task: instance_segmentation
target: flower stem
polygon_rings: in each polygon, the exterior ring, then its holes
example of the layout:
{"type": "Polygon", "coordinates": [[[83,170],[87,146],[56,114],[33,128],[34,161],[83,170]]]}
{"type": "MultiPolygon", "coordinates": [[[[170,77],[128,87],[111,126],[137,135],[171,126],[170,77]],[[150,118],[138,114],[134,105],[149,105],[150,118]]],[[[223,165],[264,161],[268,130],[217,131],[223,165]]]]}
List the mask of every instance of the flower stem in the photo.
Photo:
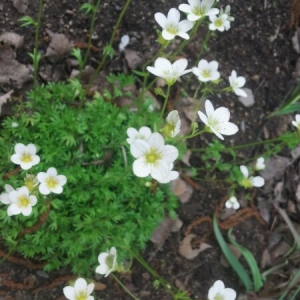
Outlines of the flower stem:
{"type": "Polygon", "coordinates": [[[34,56],[33,60],[34,64],[34,87],[38,86],[37,85],[37,81],[38,63],[38,53],[39,35],[40,27],[42,12],[43,14],[43,0],[39,0],[39,4],[37,21],[36,24],[35,33],[34,56]]]}
{"type": "MultiPolygon", "coordinates": [[[[116,23],[108,45],[110,47],[112,47],[113,43],[117,33],[117,31],[125,13],[131,1],[132,0],[127,0],[120,14],[116,23]]],[[[109,54],[105,52],[103,55],[102,59],[99,64],[97,68],[93,74],[89,82],[87,89],[88,90],[96,78],[98,74],[102,68],[106,61],[108,55],[109,54]]]]}
{"type": "Polygon", "coordinates": [[[92,17],[89,31],[88,44],[87,50],[84,57],[82,65],[80,67],[80,75],[81,77],[82,69],[85,65],[90,54],[91,43],[92,39],[92,34],[93,34],[96,17],[99,7],[101,3],[101,0],[98,0],[95,7],[94,6],[92,17]]]}
{"type": "Polygon", "coordinates": [[[138,300],[140,300],[132,294],[122,283],[114,274],[111,274],[111,275],[118,283],[124,290],[126,293],[130,295],[133,299],[138,300]]]}
{"type": "Polygon", "coordinates": [[[171,87],[168,83],[167,88],[167,93],[166,93],[164,102],[163,107],[161,113],[161,118],[163,118],[164,113],[167,103],[170,93],[170,87],[171,87]]]}
{"type": "Polygon", "coordinates": [[[190,39],[186,40],[183,41],[172,55],[174,57],[179,54],[181,54],[182,51],[185,47],[192,39],[195,35],[199,27],[202,23],[204,18],[201,18],[200,20],[196,22],[196,23],[192,29],[191,33],[190,34],[190,39]]]}

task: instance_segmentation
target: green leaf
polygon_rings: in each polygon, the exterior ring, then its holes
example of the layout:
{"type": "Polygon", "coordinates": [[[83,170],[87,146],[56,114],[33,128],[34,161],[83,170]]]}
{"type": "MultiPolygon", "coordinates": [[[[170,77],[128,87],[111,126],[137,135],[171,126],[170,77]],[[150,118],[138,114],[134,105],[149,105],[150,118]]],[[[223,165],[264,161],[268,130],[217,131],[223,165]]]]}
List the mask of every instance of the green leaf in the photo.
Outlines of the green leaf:
{"type": "Polygon", "coordinates": [[[286,103],[280,108],[276,111],[267,116],[267,118],[269,118],[275,116],[297,112],[300,110],[300,102],[299,104],[300,98],[300,82],[299,80],[296,86],[292,91],[288,97],[288,99],[286,103]]]}
{"type": "Polygon", "coordinates": [[[263,282],[261,274],[259,268],[255,259],[252,253],[247,249],[236,242],[231,234],[232,232],[232,227],[228,232],[228,238],[231,244],[233,244],[241,253],[247,262],[252,273],[254,284],[254,288],[255,292],[259,291],[263,285],[263,282]]]}
{"type": "Polygon", "coordinates": [[[17,20],[22,23],[21,26],[22,27],[26,27],[32,25],[36,27],[37,26],[37,22],[34,21],[34,19],[28,16],[25,16],[19,19],[17,20]]]}
{"type": "Polygon", "coordinates": [[[247,291],[251,291],[252,289],[252,283],[250,278],[245,269],[240,263],[227,245],[219,229],[217,220],[216,215],[214,215],[213,222],[213,227],[216,238],[221,249],[224,255],[240,279],[243,283],[247,291]]]}

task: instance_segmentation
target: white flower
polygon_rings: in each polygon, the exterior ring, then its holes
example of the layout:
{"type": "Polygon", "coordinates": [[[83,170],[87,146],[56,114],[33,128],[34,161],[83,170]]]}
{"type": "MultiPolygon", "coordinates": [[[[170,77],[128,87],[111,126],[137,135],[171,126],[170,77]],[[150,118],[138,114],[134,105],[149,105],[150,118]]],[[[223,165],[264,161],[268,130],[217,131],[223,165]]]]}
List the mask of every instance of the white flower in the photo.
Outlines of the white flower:
{"type": "Polygon", "coordinates": [[[98,259],[100,265],[96,268],[96,273],[102,274],[106,277],[112,272],[116,269],[117,265],[117,252],[115,247],[112,247],[109,252],[104,252],[99,254],[98,259]]]}
{"type": "Polygon", "coordinates": [[[295,120],[292,121],[292,125],[295,126],[299,131],[300,129],[300,114],[298,114],[295,116],[295,120]]]}
{"type": "Polygon", "coordinates": [[[165,79],[168,85],[171,85],[175,83],[179,77],[187,73],[191,72],[191,69],[186,70],[188,63],[187,59],[183,58],[176,60],[172,65],[169,60],[165,58],[160,57],[155,60],[154,67],[150,66],[147,67],[147,70],[151,73],[157,76],[165,79]]]}
{"type": "Polygon", "coordinates": [[[209,62],[203,59],[199,61],[198,66],[193,68],[192,71],[198,78],[199,81],[206,82],[216,80],[220,78],[220,73],[217,71],[218,67],[218,63],[217,61],[213,61],[209,62]]]}
{"type": "Polygon", "coordinates": [[[1,193],[0,197],[0,201],[4,204],[11,204],[11,201],[9,195],[10,192],[15,191],[15,190],[11,185],[7,184],[6,183],[4,187],[6,192],[1,193]]]}
{"type": "Polygon", "coordinates": [[[14,191],[9,192],[9,198],[11,202],[7,210],[8,216],[15,215],[22,213],[24,216],[28,216],[31,214],[32,210],[32,206],[36,205],[37,201],[37,200],[36,196],[32,195],[29,194],[29,191],[27,187],[23,186],[17,190],[12,190],[14,191]]]}
{"type": "Polygon", "coordinates": [[[14,122],[12,122],[11,127],[13,128],[17,128],[19,126],[18,123],[14,122]]]}
{"type": "Polygon", "coordinates": [[[234,21],[234,17],[230,16],[230,12],[231,8],[230,5],[227,5],[225,9],[225,10],[224,12],[222,8],[220,11],[220,15],[224,15],[222,14],[226,15],[226,17],[229,22],[225,28],[227,30],[231,29],[230,28],[230,22],[234,21]]]}
{"type": "Polygon", "coordinates": [[[240,208],[240,204],[235,196],[231,196],[226,202],[225,204],[226,208],[231,208],[235,209],[235,210],[240,208]]]}
{"type": "Polygon", "coordinates": [[[138,132],[135,128],[128,128],[127,130],[127,134],[129,138],[126,139],[127,143],[130,144],[135,140],[138,139],[146,140],[151,134],[152,133],[150,128],[145,126],[144,126],[140,128],[138,132]]]}
{"type": "Polygon", "coordinates": [[[230,28],[230,23],[228,19],[226,14],[223,14],[218,16],[214,15],[210,15],[209,18],[212,23],[210,23],[209,28],[209,29],[213,31],[218,30],[222,32],[226,29],[227,30],[226,28],[230,28]]]}
{"type": "Polygon", "coordinates": [[[89,295],[93,292],[95,284],[93,283],[87,284],[86,280],[82,278],[78,278],[75,282],[74,287],[72,286],[67,286],[63,288],[63,292],[66,298],[70,300],[94,300],[94,297],[89,295]]]}
{"type": "Polygon", "coordinates": [[[225,287],[224,283],[220,280],[217,280],[214,284],[209,290],[208,295],[208,299],[211,300],[235,300],[236,298],[236,291],[230,288],[225,288],[225,287]]]}
{"type": "Polygon", "coordinates": [[[232,89],[236,95],[244,97],[247,97],[247,95],[245,91],[240,88],[245,85],[246,81],[245,78],[241,76],[237,77],[237,74],[235,70],[233,70],[231,74],[231,76],[229,76],[229,82],[232,89]]]}
{"type": "Polygon", "coordinates": [[[57,170],[52,167],[48,169],[46,173],[45,172],[41,172],[37,174],[37,178],[40,183],[39,188],[40,193],[44,195],[48,195],[51,192],[58,194],[62,193],[63,189],[62,187],[67,181],[67,180],[66,176],[62,175],[57,175],[57,170]]]}
{"type": "Polygon", "coordinates": [[[180,21],[180,12],[175,8],[171,8],[168,13],[167,18],[164,14],[160,13],[156,13],[154,16],[157,22],[162,28],[162,37],[166,40],[172,40],[177,35],[185,39],[189,39],[189,35],[187,33],[193,26],[193,22],[186,20],[180,21]]]}
{"type": "Polygon", "coordinates": [[[40,161],[40,159],[38,155],[36,155],[36,148],[34,144],[28,144],[26,147],[25,145],[21,143],[17,143],[14,148],[15,152],[16,153],[11,156],[11,161],[16,164],[20,165],[20,166],[23,170],[27,170],[31,168],[32,166],[37,165],[40,161]]]}
{"type": "Polygon", "coordinates": [[[179,5],[179,10],[180,10],[188,14],[187,18],[191,21],[195,21],[205,16],[215,15],[219,13],[219,9],[215,8],[211,8],[214,2],[214,0],[188,0],[189,5],[187,4],[183,4],[179,5]]]}
{"type": "Polygon", "coordinates": [[[198,114],[201,120],[206,126],[207,128],[221,139],[224,140],[222,134],[225,135],[231,135],[235,134],[238,130],[238,127],[234,124],[230,122],[229,123],[230,113],[228,109],[224,107],[220,107],[215,110],[210,100],[206,100],[205,104],[205,108],[207,116],[203,113],[200,111],[198,111],[198,114]]]}
{"type": "Polygon", "coordinates": [[[261,157],[257,159],[255,166],[255,170],[264,170],[266,166],[265,163],[265,161],[263,157],[261,157]]]}
{"type": "Polygon", "coordinates": [[[170,137],[174,137],[179,134],[180,130],[181,122],[178,111],[176,110],[174,110],[170,112],[166,118],[166,124],[164,127],[164,131],[166,135],[170,137]]]}
{"type": "Polygon", "coordinates": [[[127,35],[123,35],[121,38],[121,40],[119,46],[119,51],[122,52],[124,51],[126,47],[129,43],[130,41],[130,37],[127,35]]]}
{"type": "Polygon", "coordinates": [[[260,176],[253,177],[249,177],[249,172],[246,166],[242,165],[241,167],[240,165],[240,169],[242,173],[244,178],[243,179],[240,184],[245,188],[250,188],[254,186],[257,187],[262,187],[264,184],[265,183],[264,178],[263,178],[260,176]]]}
{"type": "Polygon", "coordinates": [[[170,164],[174,162],[178,156],[178,151],[176,147],[170,145],[166,145],[162,136],[158,133],[153,133],[146,141],[142,140],[136,140],[132,142],[130,149],[131,153],[136,159],[133,164],[133,171],[135,175],[142,178],[146,177],[150,174],[153,178],[159,181],[160,180],[169,176],[170,168],[170,164]]]}

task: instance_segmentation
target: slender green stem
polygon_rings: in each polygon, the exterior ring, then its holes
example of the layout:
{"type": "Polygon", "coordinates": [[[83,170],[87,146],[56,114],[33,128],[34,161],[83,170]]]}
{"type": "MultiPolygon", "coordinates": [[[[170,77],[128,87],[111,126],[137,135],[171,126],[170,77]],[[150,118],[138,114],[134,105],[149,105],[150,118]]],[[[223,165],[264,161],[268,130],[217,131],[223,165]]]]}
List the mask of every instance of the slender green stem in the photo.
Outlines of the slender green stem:
{"type": "MultiPolygon", "coordinates": [[[[116,23],[108,45],[110,47],[112,47],[117,31],[125,13],[131,1],[132,0],[127,0],[120,14],[116,23]]],[[[106,61],[108,54],[106,53],[104,53],[100,62],[97,68],[92,76],[88,85],[87,89],[88,91],[90,87],[96,78],[98,74],[104,65],[106,61]]]]}
{"type": "Polygon", "coordinates": [[[124,290],[124,291],[130,295],[133,299],[138,300],[140,300],[132,294],[122,283],[114,274],[111,274],[112,276],[124,290]]]}
{"type": "Polygon", "coordinates": [[[43,11],[43,0],[39,0],[38,16],[37,19],[35,31],[35,36],[34,55],[33,59],[34,63],[34,87],[38,86],[37,85],[38,64],[38,59],[37,57],[38,53],[39,35],[40,28],[41,18],[43,11]]]}
{"type": "Polygon", "coordinates": [[[135,259],[150,273],[153,277],[158,279],[161,285],[170,293],[173,298],[174,300],[176,296],[172,290],[172,287],[153,270],[143,258],[136,254],[134,254],[135,259]]]}
{"type": "Polygon", "coordinates": [[[101,4],[101,0],[98,0],[95,7],[94,6],[92,17],[89,31],[88,44],[87,50],[84,57],[82,65],[80,67],[80,75],[81,77],[82,69],[85,65],[90,54],[91,43],[92,39],[92,35],[94,31],[95,22],[97,13],[100,5],[101,4]]]}
{"type": "Polygon", "coordinates": [[[171,87],[168,83],[167,88],[167,93],[166,93],[164,102],[163,107],[161,113],[161,118],[163,118],[164,113],[168,100],[170,93],[170,87],[171,87]]]}
{"type": "MultiPolygon", "coordinates": [[[[235,150],[249,147],[254,146],[261,145],[274,142],[280,142],[282,140],[281,137],[279,137],[275,138],[266,140],[259,141],[246,144],[229,147],[228,147],[223,151],[235,150]]],[[[195,152],[204,152],[207,150],[203,148],[192,148],[194,149],[190,149],[190,151],[195,152]]]]}
{"type": "Polygon", "coordinates": [[[183,41],[172,55],[174,57],[182,52],[182,51],[185,47],[192,39],[195,35],[199,27],[202,23],[204,19],[205,18],[201,18],[201,19],[197,21],[195,25],[193,27],[190,34],[190,39],[186,40],[183,41]]]}
{"type": "Polygon", "coordinates": [[[195,98],[196,98],[200,88],[202,84],[202,82],[200,81],[196,90],[193,97],[193,100],[195,100],[195,98]]]}

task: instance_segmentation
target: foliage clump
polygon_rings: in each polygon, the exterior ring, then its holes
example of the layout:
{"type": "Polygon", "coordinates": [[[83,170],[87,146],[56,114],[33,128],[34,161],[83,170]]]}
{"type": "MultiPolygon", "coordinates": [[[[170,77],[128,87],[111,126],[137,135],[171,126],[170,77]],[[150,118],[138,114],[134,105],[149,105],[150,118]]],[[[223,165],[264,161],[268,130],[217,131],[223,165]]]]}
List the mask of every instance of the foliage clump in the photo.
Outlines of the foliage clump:
{"type": "Polygon", "coordinates": [[[39,195],[37,205],[33,207],[33,211],[29,218],[22,215],[8,217],[5,206],[1,205],[0,216],[0,232],[5,245],[11,251],[16,251],[29,258],[38,258],[46,263],[45,270],[59,269],[64,266],[72,266],[72,272],[82,274],[94,271],[99,252],[107,250],[113,245],[117,248],[119,257],[124,258],[129,257],[130,251],[137,251],[143,249],[153,230],[162,220],[166,212],[174,216],[177,200],[166,185],[145,184],[145,179],[136,177],[132,171],[132,157],[128,154],[128,145],[126,145],[126,131],[128,127],[138,128],[146,124],[150,127],[154,127],[160,117],[156,112],[147,113],[149,108],[145,103],[137,104],[137,110],[133,113],[128,107],[122,108],[104,100],[100,94],[96,93],[92,100],[87,100],[83,90],[78,82],[72,81],[68,83],[55,83],[37,87],[29,92],[26,100],[15,107],[14,115],[4,120],[0,138],[0,146],[4,154],[0,167],[8,175],[0,179],[0,187],[9,184],[15,188],[24,185],[25,174],[35,174],[54,166],[59,173],[67,176],[67,182],[61,195],[51,194],[47,196],[39,195]],[[15,143],[36,144],[41,161],[28,172],[21,170],[16,174],[11,173],[15,168],[10,159],[15,143]],[[26,228],[30,228],[41,222],[41,215],[48,210],[47,202],[51,204],[49,214],[37,230],[31,233],[19,234],[26,228]]]}

